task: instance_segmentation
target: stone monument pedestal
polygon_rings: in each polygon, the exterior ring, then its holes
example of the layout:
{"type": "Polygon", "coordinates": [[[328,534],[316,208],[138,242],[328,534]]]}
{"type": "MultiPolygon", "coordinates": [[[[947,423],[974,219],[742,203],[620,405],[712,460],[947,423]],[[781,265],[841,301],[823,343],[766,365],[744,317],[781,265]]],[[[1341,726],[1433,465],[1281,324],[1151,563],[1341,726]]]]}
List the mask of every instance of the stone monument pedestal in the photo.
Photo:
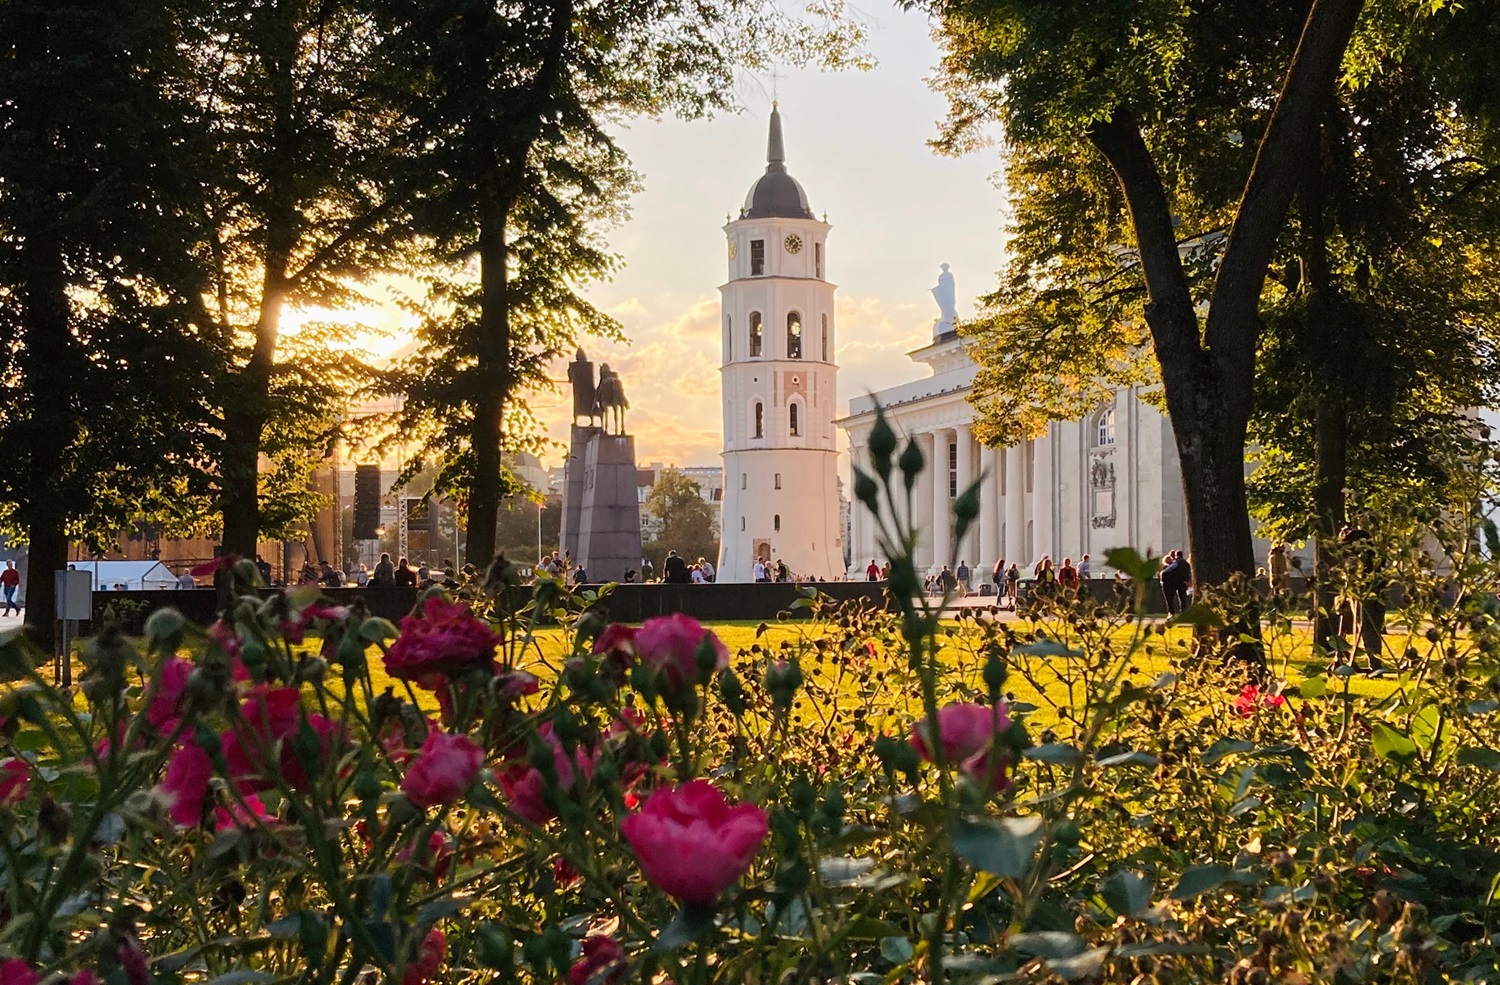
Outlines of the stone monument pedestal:
{"type": "Polygon", "coordinates": [[[641,555],[641,529],[633,436],[607,434],[599,427],[573,425],[570,453],[564,468],[564,509],[560,539],[563,549],[570,552],[575,565],[583,567],[591,583],[623,581],[626,570],[639,570],[641,555]]]}

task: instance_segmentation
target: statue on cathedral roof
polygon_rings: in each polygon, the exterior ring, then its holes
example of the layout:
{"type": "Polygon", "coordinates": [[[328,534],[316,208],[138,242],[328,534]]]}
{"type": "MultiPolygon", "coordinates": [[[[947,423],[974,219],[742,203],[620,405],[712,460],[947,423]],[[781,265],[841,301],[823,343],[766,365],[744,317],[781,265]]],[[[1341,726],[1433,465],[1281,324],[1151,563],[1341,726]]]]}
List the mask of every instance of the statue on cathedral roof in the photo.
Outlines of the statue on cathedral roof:
{"type": "Polygon", "coordinates": [[[931,292],[940,310],[940,317],[934,322],[933,333],[935,338],[955,332],[957,323],[955,282],[948,263],[943,263],[937,281],[931,292]]]}

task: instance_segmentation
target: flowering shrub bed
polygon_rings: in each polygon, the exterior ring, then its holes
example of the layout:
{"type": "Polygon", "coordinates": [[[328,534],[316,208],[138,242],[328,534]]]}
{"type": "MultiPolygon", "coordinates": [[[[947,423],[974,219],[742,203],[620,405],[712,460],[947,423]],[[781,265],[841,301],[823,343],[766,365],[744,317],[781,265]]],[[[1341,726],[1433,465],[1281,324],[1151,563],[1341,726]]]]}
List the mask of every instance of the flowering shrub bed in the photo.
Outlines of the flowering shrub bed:
{"type": "MultiPolygon", "coordinates": [[[[0,699],[0,985],[315,982],[826,982],[972,981],[1281,982],[1499,980],[1491,903],[1500,870],[1498,629],[1481,610],[1440,607],[1430,567],[1415,566],[1405,621],[1414,644],[1388,695],[1355,694],[1347,671],[1306,670],[1300,687],[1219,663],[1205,643],[1173,643],[1157,624],[1059,599],[1026,624],[946,623],[919,601],[894,614],[821,608],[795,639],[731,653],[712,631],[682,616],[612,626],[595,603],[546,586],[523,612],[498,611],[480,588],[429,597],[398,627],[296,590],[264,602],[244,596],[209,628],[158,612],[140,642],[106,629],[87,643],[80,695],[63,695],[38,674],[23,639],[6,640],[0,662],[20,683],[0,699]],[[1038,709],[1009,697],[1016,677],[1061,677],[1067,687],[1043,727],[1027,727],[1038,709]],[[548,667],[535,641],[541,622],[564,626],[565,658],[548,667]],[[400,687],[376,689],[371,662],[381,662],[400,687]]],[[[893,435],[855,491],[880,511],[897,581],[914,580],[911,528],[891,520],[922,462],[913,448],[896,458],[893,435]]],[[[1187,614],[1200,625],[1234,624],[1252,602],[1233,588],[1187,614]]],[[[1119,551],[1109,563],[1145,582],[1153,562],[1119,551]]],[[[1272,657],[1292,629],[1274,613],[1265,637],[1272,657]]],[[[967,495],[955,507],[960,534],[973,507],[967,495]]],[[[255,571],[243,563],[232,574],[248,589],[255,571]]]]}

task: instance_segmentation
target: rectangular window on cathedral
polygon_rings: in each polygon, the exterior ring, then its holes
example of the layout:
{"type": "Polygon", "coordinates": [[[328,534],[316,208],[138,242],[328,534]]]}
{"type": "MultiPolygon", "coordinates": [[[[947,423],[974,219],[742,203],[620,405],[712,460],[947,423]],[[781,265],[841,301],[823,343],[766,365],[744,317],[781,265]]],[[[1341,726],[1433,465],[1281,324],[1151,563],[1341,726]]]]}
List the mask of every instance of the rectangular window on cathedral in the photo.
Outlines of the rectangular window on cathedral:
{"type": "Polygon", "coordinates": [[[765,240],[752,240],[750,245],[751,249],[751,276],[764,276],[765,258],[765,240]]]}
{"type": "Polygon", "coordinates": [[[823,275],[822,270],[822,243],[814,243],[815,277],[821,279],[823,275]]]}

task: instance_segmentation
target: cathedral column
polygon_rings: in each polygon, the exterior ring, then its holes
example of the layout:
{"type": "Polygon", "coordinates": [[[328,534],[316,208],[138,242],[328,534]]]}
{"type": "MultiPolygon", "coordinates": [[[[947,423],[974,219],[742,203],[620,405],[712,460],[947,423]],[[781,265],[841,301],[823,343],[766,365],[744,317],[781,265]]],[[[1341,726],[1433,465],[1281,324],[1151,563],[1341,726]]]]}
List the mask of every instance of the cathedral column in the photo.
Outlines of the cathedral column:
{"type": "Polygon", "coordinates": [[[1054,498],[1057,488],[1054,466],[1055,448],[1054,425],[1049,424],[1042,438],[1037,439],[1034,466],[1034,493],[1033,510],[1036,550],[1038,555],[1045,554],[1051,556],[1055,567],[1060,567],[1063,556],[1067,555],[1071,548],[1057,542],[1054,536],[1054,498]]]}
{"type": "Polygon", "coordinates": [[[950,494],[949,445],[950,429],[938,429],[932,433],[934,448],[933,467],[931,471],[931,488],[933,508],[931,528],[934,551],[934,565],[939,567],[949,563],[952,550],[952,498],[950,494]]]}
{"type": "Polygon", "coordinates": [[[980,445],[981,482],[979,528],[979,563],[987,578],[996,561],[1001,557],[1000,527],[1003,514],[998,493],[1000,485],[996,450],[986,445],[980,445]]]}
{"type": "MultiPolygon", "coordinates": [[[[849,567],[863,575],[865,566],[870,563],[870,550],[865,544],[865,531],[870,525],[870,518],[864,510],[864,506],[857,496],[849,495],[849,567]]],[[[853,494],[853,469],[858,468],[864,463],[864,445],[849,445],[849,461],[853,466],[849,471],[849,492],[853,494]]]]}
{"type": "Polygon", "coordinates": [[[1026,455],[1025,440],[1006,449],[1006,494],[1005,498],[1006,532],[1004,551],[1008,563],[1015,563],[1025,570],[1036,559],[1025,556],[1025,543],[1026,495],[1024,462],[1026,455]]]}
{"type": "Polygon", "coordinates": [[[917,535],[914,563],[919,573],[934,563],[934,543],[932,510],[934,498],[930,493],[930,478],[934,470],[934,435],[930,432],[920,432],[912,436],[924,458],[926,469],[918,478],[912,489],[910,522],[917,535]]]}
{"type": "MultiPolygon", "coordinates": [[[[958,494],[961,495],[974,482],[974,445],[971,428],[967,426],[959,426],[954,430],[956,449],[956,482],[958,494]]],[[[979,562],[977,551],[979,541],[977,524],[972,524],[965,535],[955,546],[956,555],[961,560],[973,560],[977,566],[979,562]]]]}

